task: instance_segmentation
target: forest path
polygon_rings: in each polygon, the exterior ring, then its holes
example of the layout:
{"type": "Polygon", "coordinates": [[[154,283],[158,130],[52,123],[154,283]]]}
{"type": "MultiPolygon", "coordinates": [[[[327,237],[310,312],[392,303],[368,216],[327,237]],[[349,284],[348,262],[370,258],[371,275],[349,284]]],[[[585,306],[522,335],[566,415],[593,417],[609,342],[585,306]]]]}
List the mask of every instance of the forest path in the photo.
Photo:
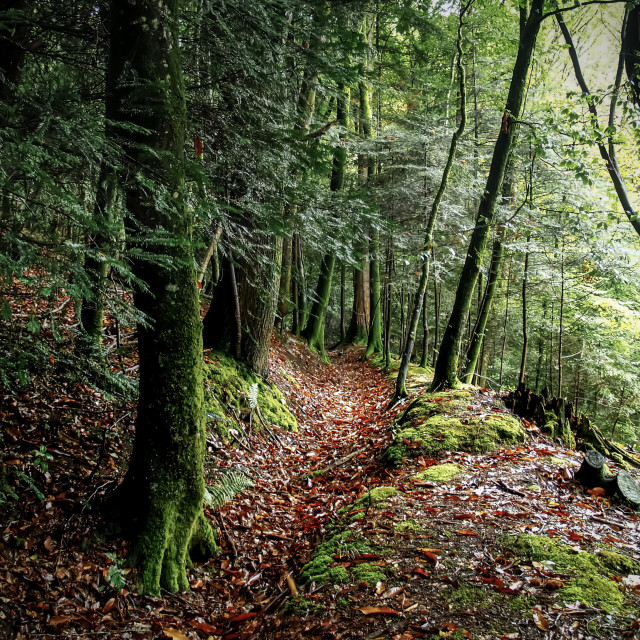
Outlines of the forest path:
{"type": "MultiPolygon", "coordinates": [[[[297,574],[325,533],[325,525],[340,507],[350,504],[366,490],[388,482],[389,473],[380,467],[376,457],[390,438],[390,427],[402,405],[387,413],[386,408],[392,389],[384,373],[359,360],[363,349],[350,348],[330,353],[331,364],[321,363],[303,344],[290,337],[285,342],[274,340],[270,361],[270,377],[287,397],[289,405],[299,421],[299,433],[276,432],[280,445],[256,433],[248,434],[248,448],[226,449],[229,457],[225,465],[245,469],[257,481],[255,486],[224,507],[218,517],[222,533],[223,554],[212,562],[229,575],[226,598],[215,595],[220,607],[214,617],[217,626],[238,624],[239,638],[263,637],[265,627],[273,624],[269,614],[275,613],[291,591],[297,574]],[[312,474],[328,468],[326,473],[312,474]]],[[[220,584],[207,583],[204,577],[195,584],[206,592],[219,589],[220,584]]]]}

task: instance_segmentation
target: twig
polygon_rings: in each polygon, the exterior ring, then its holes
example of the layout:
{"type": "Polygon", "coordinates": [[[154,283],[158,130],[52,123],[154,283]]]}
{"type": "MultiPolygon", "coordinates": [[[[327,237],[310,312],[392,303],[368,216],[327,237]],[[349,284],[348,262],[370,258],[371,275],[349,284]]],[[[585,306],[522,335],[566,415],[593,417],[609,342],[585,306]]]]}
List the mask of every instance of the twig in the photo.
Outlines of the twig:
{"type": "Polygon", "coordinates": [[[218,511],[216,515],[217,515],[221,526],[221,530],[223,531],[231,547],[234,560],[238,558],[238,553],[236,545],[234,540],[224,521],[222,514],[218,511]]]}

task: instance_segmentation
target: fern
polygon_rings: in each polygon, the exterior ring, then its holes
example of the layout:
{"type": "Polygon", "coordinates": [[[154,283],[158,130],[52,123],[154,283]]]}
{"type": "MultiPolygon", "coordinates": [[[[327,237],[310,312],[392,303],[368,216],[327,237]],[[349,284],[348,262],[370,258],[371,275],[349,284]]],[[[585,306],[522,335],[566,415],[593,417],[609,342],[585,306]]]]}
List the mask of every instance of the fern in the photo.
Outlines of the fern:
{"type": "Polygon", "coordinates": [[[204,501],[207,506],[213,509],[219,509],[238,494],[246,489],[254,486],[255,482],[248,476],[241,472],[229,470],[230,471],[219,472],[218,483],[213,485],[209,485],[205,488],[204,501]]]}
{"type": "Polygon", "coordinates": [[[258,406],[258,394],[259,390],[258,383],[254,383],[250,385],[248,393],[248,400],[250,410],[255,410],[258,406]]]}

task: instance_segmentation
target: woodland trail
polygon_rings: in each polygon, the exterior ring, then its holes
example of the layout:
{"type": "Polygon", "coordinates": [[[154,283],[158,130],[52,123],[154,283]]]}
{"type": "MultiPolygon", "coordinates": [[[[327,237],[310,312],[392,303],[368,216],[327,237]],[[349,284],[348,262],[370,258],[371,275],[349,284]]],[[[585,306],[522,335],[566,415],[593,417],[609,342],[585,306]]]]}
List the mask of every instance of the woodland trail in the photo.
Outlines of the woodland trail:
{"type": "Polygon", "coordinates": [[[392,390],[389,382],[382,372],[359,360],[362,350],[355,348],[330,353],[331,364],[323,364],[302,345],[291,339],[284,343],[275,340],[270,360],[270,376],[285,394],[299,421],[299,433],[277,432],[282,446],[258,441],[259,434],[252,434],[251,452],[238,447],[229,452],[228,466],[245,469],[256,480],[256,486],[222,509],[219,515],[226,557],[221,566],[230,576],[229,602],[234,602],[231,609],[219,608],[220,623],[242,616],[243,609],[257,604],[267,614],[239,620],[244,624],[239,637],[264,637],[275,621],[270,616],[291,593],[292,582],[316,545],[322,540],[326,524],[339,508],[351,503],[365,491],[388,481],[389,472],[380,468],[376,457],[390,438],[390,427],[401,408],[385,411],[392,390]],[[313,477],[313,472],[328,468],[328,472],[313,477]]]}
{"type": "MultiPolygon", "coordinates": [[[[272,345],[269,373],[299,420],[299,434],[274,429],[274,437],[246,425],[242,446],[231,446],[210,432],[211,464],[242,471],[256,483],[210,516],[220,532],[221,553],[189,570],[191,592],[154,598],[135,594],[135,580],[126,578],[127,541],[97,539],[100,526],[89,506],[99,493],[116,484],[122,471],[114,461],[127,455],[126,439],[116,425],[129,419],[125,431],[133,428],[130,407],[113,408],[89,388],[78,386],[55,392],[43,389],[5,404],[11,411],[6,431],[21,455],[7,464],[23,464],[46,437],[52,457],[48,473],[38,472],[47,493],[43,499],[31,495],[8,519],[0,541],[0,636],[18,640],[72,638],[139,640],[353,640],[443,638],[487,640],[557,638],[639,638],[640,625],[640,520],[627,507],[587,492],[573,478],[583,455],[550,441],[532,425],[525,443],[484,453],[445,449],[430,457],[413,452],[393,471],[381,465],[378,458],[392,437],[393,422],[409,401],[385,411],[392,389],[384,373],[359,360],[361,349],[351,348],[331,354],[331,364],[323,364],[292,336],[272,345]],[[301,580],[300,571],[321,542],[333,570],[344,575],[343,581],[301,580]],[[384,485],[383,498],[369,508],[353,503],[384,485]],[[420,474],[432,470],[440,472],[454,468],[454,474],[434,481],[420,474]],[[95,438],[97,415],[104,421],[103,439],[95,438]],[[588,578],[576,572],[587,567],[588,578]]],[[[508,413],[491,391],[470,388],[463,392],[461,421],[482,421],[508,413]]],[[[444,407],[446,399],[436,396],[426,400],[444,407]]],[[[412,392],[422,391],[414,378],[412,392]]]]}

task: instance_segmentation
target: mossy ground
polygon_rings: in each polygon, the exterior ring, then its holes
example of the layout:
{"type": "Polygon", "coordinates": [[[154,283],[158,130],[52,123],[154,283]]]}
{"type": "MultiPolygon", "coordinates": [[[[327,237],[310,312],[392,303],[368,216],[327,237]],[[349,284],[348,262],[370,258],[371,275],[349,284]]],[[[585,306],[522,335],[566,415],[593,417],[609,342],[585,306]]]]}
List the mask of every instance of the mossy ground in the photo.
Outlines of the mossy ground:
{"type": "MultiPolygon", "coordinates": [[[[284,396],[275,386],[267,384],[250,371],[247,367],[228,356],[217,353],[209,353],[204,372],[209,392],[205,394],[208,419],[222,439],[229,440],[229,430],[235,423],[229,415],[231,408],[238,417],[251,412],[249,399],[252,386],[257,385],[257,403],[260,414],[268,426],[276,425],[284,430],[298,431],[297,420],[288,408],[284,396]]],[[[252,425],[259,430],[263,426],[255,414],[252,418],[252,425]]]]}
{"type": "Polygon", "coordinates": [[[522,442],[526,439],[526,433],[518,420],[509,413],[494,411],[482,413],[469,408],[474,398],[471,388],[435,393],[423,393],[412,403],[398,421],[399,429],[396,433],[391,444],[382,455],[383,462],[389,466],[398,466],[404,458],[424,455],[433,456],[442,451],[455,451],[466,450],[482,452],[492,451],[503,445],[511,445],[522,442]]]}
{"type": "Polygon", "coordinates": [[[570,580],[559,592],[560,599],[568,603],[578,602],[589,607],[598,607],[610,612],[623,610],[625,598],[619,583],[612,579],[624,575],[640,573],[640,563],[628,557],[609,550],[601,550],[595,554],[584,551],[578,552],[573,547],[542,535],[522,535],[502,539],[505,547],[516,554],[547,565],[551,571],[570,576],[570,580]]]}
{"type": "Polygon", "coordinates": [[[464,472],[465,468],[463,466],[453,463],[444,463],[442,464],[432,466],[416,475],[411,479],[418,480],[422,480],[431,482],[444,483],[449,481],[464,472]]]}
{"type": "Polygon", "coordinates": [[[362,535],[346,531],[336,534],[318,546],[311,560],[304,566],[300,575],[300,579],[303,584],[310,584],[314,582],[318,584],[328,583],[335,584],[342,584],[359,580],[354,573],[355,569],[362,565],[356,565],[350,572],[334,557],[347,558],[365,553],[374,553],[373,548],[362,535]]]}
{"type": "Polygon", "coordinates": [[[353,511],[382,505],[391,497],[398,494],[398,489],[390,486],[384,486],[371,489],[370,491],[366,493],[353,504],[342,508],[338,512],[338,514],[342,514],[353,511]]]}

